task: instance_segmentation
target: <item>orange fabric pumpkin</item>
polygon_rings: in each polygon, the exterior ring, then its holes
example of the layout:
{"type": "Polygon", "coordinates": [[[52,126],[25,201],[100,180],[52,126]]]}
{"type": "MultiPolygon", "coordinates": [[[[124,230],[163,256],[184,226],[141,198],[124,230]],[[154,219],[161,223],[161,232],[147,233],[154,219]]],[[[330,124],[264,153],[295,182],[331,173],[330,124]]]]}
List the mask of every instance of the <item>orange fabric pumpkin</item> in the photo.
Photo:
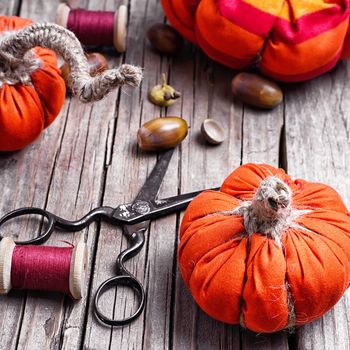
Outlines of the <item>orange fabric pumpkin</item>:
{"type": "Polygon", "coordinates": [[[338,193],[328,186],[299,179],[293,180],[282,170],[268,165],[246,164],[234,171],[223,183],[220,192],[210,191],[203,192],[193,200],[186,211],[181,225],[179,253],[179,262],[182,275],[195,300],[204,311],[217,320],[232,324],[240,324],[256,332],[273,332],[289,327],[302,325],[320,317],[332,307],[340,299],[350,282],[350,220],[347,210],[338,193]]]}
{"type": "MultiPolygon", "coordinates": [[[[41,67],[31,75],[31,84],[26,85],[19,83],[12,85],[5,83],[0,89],[0,151],[10,151],[19,150],[35,140],[39,136],[43,129],[50,125],[55,119],[63,105],[66,91],[64,82],[60,75],[60,71],[57,67],[57,62],[55,53],[50,50],[38,47],[34,49],[35,53],[42,63],[41,67]]],[[[3,34],[1,32],[12,31],[29,25],[33,21],[17,17],[10,17],[0,16],[0,39],[3,34]]]]}
{"type": "Polygon", "coordinates": [[[340,58],[346,58],[350,57],[349,28],[349,0],[314,0],[310,1],[292,0],[288,1],[280,0],[269,1],[265,0],[161,0],[166,14],[170,22],[181,34],[194,43],[198,44],[211,58],[235,69],[245,69],[252,65],[257,65],[263,73],[280,81],[300,81],[309,79],[319,75],[331,69],[340,58]]]}

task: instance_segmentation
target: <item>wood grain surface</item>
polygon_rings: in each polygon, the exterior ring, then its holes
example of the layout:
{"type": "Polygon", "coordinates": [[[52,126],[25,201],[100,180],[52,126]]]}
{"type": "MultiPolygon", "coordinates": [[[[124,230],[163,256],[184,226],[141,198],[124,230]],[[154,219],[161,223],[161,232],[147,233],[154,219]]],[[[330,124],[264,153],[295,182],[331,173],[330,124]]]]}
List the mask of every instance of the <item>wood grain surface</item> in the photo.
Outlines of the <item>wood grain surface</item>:
{"type": "MultiPolygon", "coordinates": [[[[128,0],[129,20],[126,54],[120,55],[112,49],[103,50],[111,66],[126,62],[144,67],[145,78],[140,89],[123,88],[110,94],[102,101],[86,105],[69,96],[58,118],[35,143],[18,152],[0,154],[0,216],[17,207],[38,206],[69,219],[79,218],[98,205],[115,205],[133,200],[157,160],[157,155],[141,153],[136,144],[136,131],[143,122],[159,116],[182,116],[190,126],[188,137],[175,151],[160,191],[161,197],[218,186],[233,168],[247,162],[265,162],[285,168],[292,176],[329,183],[342,194],[346,204],[350,205],[349,179],[350,169],[350,124],[347,117],[350,113],[349,64],[341,62],[331,73],[307,83],[284,86],[285,102],[271,112],[252,109],[233,100],[229,84],[235,72],[213,62],[200,51],[188,43],[180,54],[172,58],[161,56],[151,48],[145,36],[145,29],[152,23],[166,21],[159,0],[128,0]],[[162,110],[147,101],[148,90],[160,81],[162,72],[167,74],[171,83],[184,96],[172,107],[162,110]],[[209,117],[219,121],[226,131],[227,140],[216,148],[205,143],[199,133],[201,122],[209,117]]],[[[92,307],[93,297],[100,283],[115,274],[115,260],[118,253],[128,245],[119,228],[104,223],[94,224],[80,233],[55,232],[47,244],[62,245],[62,240],[77,242],[82,234],[87,241],[90,252],[88,276],[84,289],[87,295],[77,303],[60,294],[33,292],[12,291],[6,296],[0,296],[0,350],[23,349],[202,349],[264,349],[350,350],[350,293],[346,294],[332,310],[320,319],[291,333],[258,334],[212,320],[197,307],[181,278],[177,263],[178,232],[181,214],[155,220],[146,235],[146,243],[140,254],[127,263],[127,267],[144,285],[148,296],[145,311],[135,322],[122,328],[104,326],[95,319],[92,307]]],[[[0,0],[0,14],[27,17],[37,21],[54,21],[58,0],[0,0]]],[[[131,313],[136,304],[136,296],[124,288],[106,292],[100,306],[112,317],[122,317],[131,313]]],[[[115,10],[124,0],[76,0],[70,2],[72,6],[98,10],[115,10]]],[[[35,236],[38,227],[28,220],[21,220],[18,239],[24,239],[35,236]]]]}

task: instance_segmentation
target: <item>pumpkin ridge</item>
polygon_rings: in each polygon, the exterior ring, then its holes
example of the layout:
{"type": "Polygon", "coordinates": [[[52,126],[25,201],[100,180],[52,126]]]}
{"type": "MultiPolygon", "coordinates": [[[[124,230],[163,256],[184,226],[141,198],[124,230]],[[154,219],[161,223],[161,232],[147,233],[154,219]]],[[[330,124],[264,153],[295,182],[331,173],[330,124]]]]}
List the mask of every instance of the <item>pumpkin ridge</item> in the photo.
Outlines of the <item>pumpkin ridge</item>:
{"type": "MultiPolygon", "coordinates": [[[[242,321],[246,319],[246,325],[252,330],[256,332],[273,332],[287,327],[290,314],[290,309],[288,303],[288,295],[285,283],[285,271],[278,277],[271,277],[276,280],[271,284],[270,279],[266,278],[268,270],[274,267],[265,264],[263,269],[260,263],[265,255],[266,250],[276,249],[275,253],[280,252],[279,254],[271,254],[271,258],[275,264],[277,255],[284,259],[282,251],[276,242],[267,237],[263,237],[254,234],[249,236],[251,241],[250,244],[250,252],[246,266],[247,279],[242,292],[242,297],[246,306],[243,308],[241,317],[241,326],[243,326],[242,321]],[[265,315],[271,318],[272,324],[262,326],[254,316],[267,313],[267,309],[275,313],[265,315]],[[270,292],[266,294],[265,284],[263,283],[267,281],[270,292]],[[263,281],[255,276],[264,276],[263,281]],[[270,307],[266,308],[264,307],[270,303],[270,307]],[[265,301],[265,306],[261,303],[265,301]]],[[[277,271],[283,266],[282,261],[278,261],[278,266],[275,266],[277,271]]],[[[286,261],[284,260],[284,266],[286,266],[286,261]]]]}
{"type": "Polygon", "coordinates": [[[189,225],[186,229],[186,231],[191,230],[193,225],[199,225],[195,227],[197,228],[195,229],[198,230],[205,229],[209,227],[218,224],[216,223],[221,223],[225,221],[231,219],[225,215],[223,215],[219,212],[217,213],[215,213],[209,214],[200,218],[198,218],[189,225]],[[205,222],[205,220],[209,217],[211,217],[212,216],[218,216],[215,221],[209,222],[205,222]],[[201,221],[202,221],[205,223],[202,226],[201,221]],[[219,216],[222,215],[222,217],[219,216]],[[198,222],[199,220],[199,224],[198,222]]]}
{"type": "Polygon", "coordinates": [[[244,316],[244,307],[245,301],[243,297],[244,290],[248,280],[248,268],[247,264],[250,253],[251,247],[251,236],[248,236],[247,240],[246,251],[246,257],[244,263],[246,267],[244,272],[244,276],[243,281],[241,294],[240,298],[239,323],[241,327],[246,328],[244,316]]]}
{"type": "MultiPolygon", "coordinates": [[[[209,254],[212,250],[217,249],[223,245],[228,243],[228,242],[244,238],[247,236],[243,234],[245,233],[241,233],[234,235],[230,236],[230,238],[218,243],[218,244],[209,249],[208,251],[201,255],[196,259],[196,264],[207,254],[209,254]]],[[[192,240],[194,240],[198,239],[197,235],[199,235],[199,229],[197,226],[195,234],[194,232],[190,237],[188,237],[182,238],[181,246],[179,248],[179,260],[181,261],[182,252],[186,249],[187,245],[190,245],[192,240]]],[[[218,226],[222,225],[222,224],[224,220],[220,221],[214,221],[207,225],[201,228],[205,229],[216,224],[218,224],[218,226]]],[[[190,280],[192,274],[194,269],[192,269],[188,280],[190,280]]],[[[189,228],[186,231],[188,232],[189,228]]]]}
{"type": "Polygon", "coordinates": [[[338,254],[334,251],[333,247],[328,243],[331,242],[341,249],[345,256],[347,256],[346,252],[343,249],[343,248],[338,245],[338,244],[327,237],[320,235],[314,232],[312,232],[312,234],[316,234],[319,238],[327,247],[334,255],[335,257],[341,265],[345,267],[345,266],[338,256],[338,254]]]}
{"type": "MultiPolygon", "coordinates": [[[[285,279],[285,287],[287,295],[288,318],[288,321],[286,326],[285,327],[286,329],[290,329],[291,330],[295,327],[296,323],[296,316],[294,299],[293,294],[291,290],[289,281],[286,272],[285,279]]],[[[286,260],[285,254],[284,256],[285,260],[286,260]]]]}
{"type": "MultiPolygon", "coordinates": [[[[300,230],[299,236],[303,237],[303,231],[309,234],[317,236],[320,239],[329,247],[328,243],[325,242],[327,241],[331,242],[334,244],[340,249],[342,250],[346,257],[347,256],[348,258],[348,255],[346,251],[344,250],[343,246],[339,244],[340,243],[334,240],[330,237],[326,236],[321,233],[315,232],[314,230],[306,228],[308,227],[300,226],[306,229],[302,230],[300,230]]],[[[339,261],[337,254],[334,253],[334,254],[339,261]]],[[[336,227],[339,229],[343,231],[342,228],[336,227]]],[[[330,222],[329,225],[334,226],[330,222]]],[[[334,251],[330,248],[332,251],[332,252],[334,251]]],[[[348,238],[350,239],[349,235],[348,238]]],[[[347,234],[345,233],[344,233],[345,235],[347,234]]]]}
{"type": "MultiPolygon", "coordinates": [[[[330,266],[322,259],[319,249],[315,249],[315,244],[312,237],[313,235],[324,244],[327,246],[328,252],[327,254],[323,253],[326,257],[330,255],[337,260],[344,269],[344,275],[341,276],[344,283],[341,287],[341,291],[337,292],[337,296],[332,300],[328,300],[322,303],[322,310],[315,312],[318,306],[315,306],[306,313],[299,310],[295,311],[297,316],[296,323],[298,325],[306,323],[316,319],[323,315],[326,312],[339,300],[347,287],[348,280],[347,276],[348,272],[346,267],[336,254],[323,239],[323,237],[311,232],[305,235],[297,231],[296,233],[289,236],[291,242],[287,245],[292,245],[297,255],[302,279],[307,281],[308,288],[310,289],[310,273],[305,273],[304,270],[307,271],[307,262],[300,254],[298,247],[300,245],[299,240],[303,242],[303,249],[308,249],[307,253],[315,259],[322,267],[322,272],[324,271],[329,274],[331,272],[324,267],[330,266]]],[[[319,288],[313,287],[316,292],[323,290],[322,286],[327,280],[327,276],[323,276],[317,287],[319,288]]],[[[305,303],[305,299],[301,298],[299,294],[297,301],[300,309],[300,303],[305,303]]],[[[292,285],[295,291],[299,283],[297,278],[292,285]]],[[[286,273],[290,274],[289,268],[286,273]]],[[[343,256],[347,257],[345,251],[343,256]]],[[[312,294],[311,297],[315,297],[312,294]]]]}
{"type": "MultiPolygon", "coordinates": [[[[285,287],[287,295],[288,317],[288,321],[287,325],[283,328],[288,329],[292,329],[295,325],[296,317],[294,304],[294,300],[288,279],[287,274],[285,276],[285,287]]],[[[248,238],[247,251],[247,258],[245,262],[246,266],[246,271],[247,273],[248,268],[253,261],[255,257],[255,255],[259,253],[257,250],[254,255],[251,257],[249,257],[250,249],[250,241],[251,237],[250,234],[248,238]],[[247,259],[248,261],[248,256],[251,261],[248,265],[247,259]]],[[[244,323],[243,303],[242,305],[242,309],[239,311],[241,312],[240,317],[240,325],[245,328],[244,323]]],[[[281,247],[285,261],[286,266],[287,265],[287,261],[284,246],[282,245],[281,247]]],[[[242,292],[241,297],[242,295],[242,300],[244,301],[243,297],[243,293],[244,287],[247,281],[245,278],[243,285],[242,292]]],[[[266,237],[266,239],[271,239],[267,237],[266,237]]]]}
{"type": "MultiPolygon", "coordinates": [[[[213,250],[221,248],[224,248],[221,246],[228,245],[227,249],[225,246],[224,250],[220,251],[220,254],[234,249],[236,246],[231,245],[234,241],[239,241],[238,245],[242,239],[247,238],[243,236],[239,236],[231,239],[217,246],[206,253],[198,260],[196,264],[198,264],[204,261],[207,263],[209,263],[218,258],[217,254],[210,259],[209,260],[208,255],[213,254],[213,250]],[[206,261],[205,261],[207,258],[208,260],[206,261]]],[[[203,288],[207,288],[207,287],[213,279],[218,272],[219,272],[221,267],[231,258],[232,254],[230,256],[226,257],[226,259],[225,260],[221,262],[221,266],[213,273],[203,287],[203,288]]],[[[189,277],[189,284],[191,284],[192,275],[193,275],[195,268],[194,268],[191,273],[189,277]]]]}
{"type": "Polygon", "coordinates": [[[288,317],[288,321],[286,327],[284,327],[291,330],[295,327],[296,323],[296,317],[295,306],[294,297],[291,289],[289,280],[287,272],[288,262],[286,254],[285,246],[282,244],[282,251],[286,266],[285,280],[285,286],[287,294],[288,317]]]}

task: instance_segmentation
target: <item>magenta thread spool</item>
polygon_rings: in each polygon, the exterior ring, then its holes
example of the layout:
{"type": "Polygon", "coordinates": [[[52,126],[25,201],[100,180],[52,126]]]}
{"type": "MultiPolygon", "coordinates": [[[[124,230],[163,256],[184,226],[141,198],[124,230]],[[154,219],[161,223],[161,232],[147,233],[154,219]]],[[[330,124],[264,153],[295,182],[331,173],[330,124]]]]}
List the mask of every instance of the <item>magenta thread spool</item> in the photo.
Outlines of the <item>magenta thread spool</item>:
{"type": "Polygon", "coordinates": [[[70,296],[74,299],[80,299],[83,295],[88,258],[87,246],[82,240],[75,246],[71,245],[68,247],[58,247],[34,245],[16,245],[11,237],[4,237],[0,243],[0,294],[6,294],[12,289],[22,289],[61,292],[70,296]]]}
{"type": "Polygon", "coordinates": [[[92,11],[78,8],[76,9],[71,9],[66,3],[62,3],[57,7],[56,19],[56,23],[72,31],[84,45],[105,46],[114,46],[118,52],[124,52],[126,48],[127,22],[128,11],[126,5],[121,5],[116,12],[102,11],[92,11]]]}

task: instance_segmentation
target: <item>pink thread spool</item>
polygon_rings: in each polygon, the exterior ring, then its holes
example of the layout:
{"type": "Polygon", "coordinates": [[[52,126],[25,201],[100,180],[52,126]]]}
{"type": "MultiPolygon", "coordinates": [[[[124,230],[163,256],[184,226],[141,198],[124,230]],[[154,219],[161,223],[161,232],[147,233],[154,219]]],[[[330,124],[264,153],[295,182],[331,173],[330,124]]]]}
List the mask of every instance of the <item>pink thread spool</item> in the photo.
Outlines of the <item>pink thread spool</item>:
{"type": "Polygon", "coordinates": [[[83,295],[83,290],[86,273],[88,256],[86,244],[82,240],[74,247],[55,247],[30,245],[26,246],[16,245],[11,237],[4,237],[0,243],[0,294],[7,294],[11,289],[22,289],[35,290],[54,291],[66,293],[74,299],[80,299],[83,295]]]}
{"type": "Polygon", "coordinates": [[[127,18],[128,14],[126,5],[121,5],[116,12],[102,11],[91,11],[83,9],[71,9],[66,3],[62,3],[57,7],[56,18],[56,23],[74,32],[80,41],[85,45],[106,46],[114,46],[118,52],[123,52],[126,50],[127,18]]]}

